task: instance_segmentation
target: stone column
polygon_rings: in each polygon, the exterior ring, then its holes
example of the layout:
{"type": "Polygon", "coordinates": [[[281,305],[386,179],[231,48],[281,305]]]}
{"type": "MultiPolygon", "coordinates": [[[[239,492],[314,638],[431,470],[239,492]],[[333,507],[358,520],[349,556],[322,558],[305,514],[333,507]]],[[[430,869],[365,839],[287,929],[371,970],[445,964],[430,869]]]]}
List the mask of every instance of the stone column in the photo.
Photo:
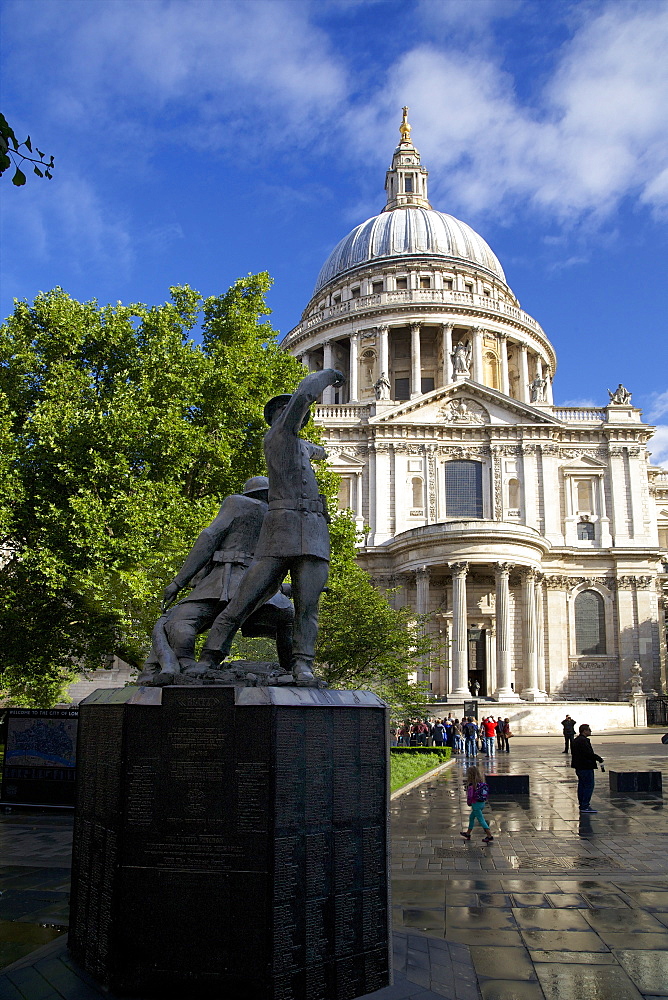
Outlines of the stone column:
{"type": "MultiPolygon", "coordinates": [[[[429,608],[429,590],[430,570],[427,565],[421,565],[416,570],[416,611],[418,615],[424,615],[428,614],[429,608]]],[[[429,678],[429,656],[421,657],[420,665],[418,669],[418,681],[421,683],[429,678]]],[[[427,631],[424,625],[420,627],[423,634],[427,631]]]]}
{"type": "Polygon", "coordinates": [[[523,472],[522,506],[524,513],[524,521],[527,525],[541,531],[538,498],[537,453],[537,445],[528,443],[523,446],[521,455],[523,472]]]}
{"type": "Polygon", "coordinates": [[[610,482],[612,499],[613,533],[613,544],[619,546],[620,544],[629,545],[629,523],[628,484],[626,472],[625,450],[623,446],[609,446],[609,454],[610,482]]]}
{"type": "Polygon", "coordinates": [[[509,575],[512,568],[512,563],[496,563],[495,568],[496,598],[496,665],[497,685],[494,696],[498,702],[515,700],[516,696],[511,687],[510,638],[509,589],[509,575]]]}
{"type": "Polygon", "coordinates": [[[442,349],[443,357],[442,384],[447,385],[453,380],[452,371],[452,334],[453,324],[447,323],[442,325],[442,349]]]}
{"type": "Polygon", "coordinates": [[[378,545],[390,538],[389,519],[390,489],[390,458],[389,445],[383,441],[375,444],[375,465],[374,514],[373,534],[371,544],[378,545]]]}
{"type": "Polygon", "coordinates": [[[349,388],[349,402],[357,402],[359,399],[359,343],[360,337],[359,332],[355,331],[350,335],[349,388]]]}
{"type": "Polygon", "coordinates": [[[466,577],[469,563],[463,562],[449,564],[452,571],[453,595],[452,665],[451,678],[452,689],[450,695],[456,698],[470,698],[470,692],[467,685],[468,679],[468,646],[467,621],[466,577]]]}
{"type": "Polygon", "coordinates": [[[542,696],[547,697],[546,693],[546,682],[544,628],[544,575],[539,573],[536,577],[535,586],[536,608],[537,673],[537,686],[542,696]]]}
{"type": "Polygon", "coordinates": [[[483,369],[482,344],[483,330],[479,327],[472,328],[472,379],[481,384],[483,383],[483,369]]]}
{"type": "Polygon", "coordinates": [[[527,346],[521,343],[519,347],[520,352],[519,379],[520,383],[519,388],[519,395],[520,401],[529,402],[529,380],[528,365],[527,346]]]}
{"type": "Polygon", "coordinates": [[[544,695],[538,688],[537,622],[535,589],[536,573],[534,569],[528,568],[523,572],[522,579],[523,601],[523,627],[524,664],[525,668],[524,679],[524,687],[520,695],[523,700],[532,701],[539,701],[544,699],[544,695]]]}
{"type": "Polygon", "coordinates": [[[493,625],[486,630],[486,675],[487,695],[492,697],[497,688],[496,659],[496,640],[495,629],[493,625]]]}
{"type": "MultiPolygon", "coordinates": [[[[323,369],[333,368],[333,346],[331,341],[326,341],[323,346],[323,369]]],[[[328,386],[323,392],[322,397],[323,404],[332,404],[334,401],[334,389],[332,386],[328,386]]]]}
{"type": "MultiPolygon", "coordinates": [[[[389,328],[386,324],[378,327],[378,339],[379,375],[384,371],[388,378],[392,382],[390,375],[389,354],[389,328]]],[[[392,386],[389,397],[393,398],[393,393],[394,387],[392,386]]]]}
{"type": "Polygon", "coordinates": [[[420,323],[413,323],[410,328],[411,332],[411,399],[421,394],[421,364],[420,323]]]}
{"type": "Polygon", "coordinates": [[[506,397],[510,395],[508,363],[508,354],[507,335],[503,333],[498,334],[501,366],[501,391],[506,397]]]}
{"type": "Polygon", "coordinates": [[[550,405],[554,405],[553,393],[552,374],[551,370],[548,365],[544,372],[545,377],[547,381],[546,394],[546,400],[550,405]]]}

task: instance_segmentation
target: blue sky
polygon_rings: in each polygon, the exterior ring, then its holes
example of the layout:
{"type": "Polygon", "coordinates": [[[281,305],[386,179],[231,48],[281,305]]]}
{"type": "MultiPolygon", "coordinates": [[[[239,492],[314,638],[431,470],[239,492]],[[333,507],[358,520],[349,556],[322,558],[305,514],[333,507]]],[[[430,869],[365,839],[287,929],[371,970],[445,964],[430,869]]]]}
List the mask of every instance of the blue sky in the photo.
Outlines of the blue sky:
{"type": "Polygon", "coordinates": [[[9,315],[14,297],[30,299],[58,284],[79,300],[161,302],[172,284],[189,283],[206,295],[220,293],[239,275],[267,269],[276,281],[270,296],[274,324],[283,334],[298,322],[326,254],[347,231],[382,208],[384,175],[397,141],[402,105],[409,104],[414,140],[430,173],[431,204],[470,223],[496,251],[520,304],[540,322],[557,351],[556,402],[606,404],[608,388],[622,381],[659,431],[651,446],[655,460],[668,461],[668,356],[665,303],[668,244],[668,3],[663,0],[560,0],[151,0],[8,0],[2,3],[2,110],[21,139],[26,133],[57,161],[52,182],[32,178],[19,190],[3,177],[0,312],[9,315]]]}

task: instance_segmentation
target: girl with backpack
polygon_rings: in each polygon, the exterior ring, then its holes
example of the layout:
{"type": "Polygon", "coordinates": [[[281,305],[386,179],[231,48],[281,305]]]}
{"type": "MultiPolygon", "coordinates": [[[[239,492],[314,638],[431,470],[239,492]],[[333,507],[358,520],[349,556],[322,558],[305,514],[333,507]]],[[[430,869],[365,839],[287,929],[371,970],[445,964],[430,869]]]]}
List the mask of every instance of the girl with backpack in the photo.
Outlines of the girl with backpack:
{"type": "Polygon", "coordinates": [[[484,774],[476,765],[468,767],[466,774],[467,794],[467,803],[471,808],[467,831],[461,831],[461,836],[469,842],[476,819],[487,835],[482,839],[488,843],[494,839],[490,832],[490,827],[483,815],[483,810],[488,801],[489,795],[488,786],[484,779],[484,774]]]}

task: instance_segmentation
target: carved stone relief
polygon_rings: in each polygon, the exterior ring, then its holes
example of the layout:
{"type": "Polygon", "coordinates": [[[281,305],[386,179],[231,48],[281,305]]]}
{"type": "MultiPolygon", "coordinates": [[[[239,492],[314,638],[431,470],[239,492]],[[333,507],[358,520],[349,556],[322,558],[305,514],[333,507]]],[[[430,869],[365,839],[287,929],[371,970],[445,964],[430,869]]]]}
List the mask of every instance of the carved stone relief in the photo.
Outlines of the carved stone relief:
{"type": "Polygon", "coordinates": [[[468,398],[459,398],[448,401],[439,411],[445,421],[452,423],[483,424],[489,422],[489,415],[486,409],[476,401],[468,398]]]}

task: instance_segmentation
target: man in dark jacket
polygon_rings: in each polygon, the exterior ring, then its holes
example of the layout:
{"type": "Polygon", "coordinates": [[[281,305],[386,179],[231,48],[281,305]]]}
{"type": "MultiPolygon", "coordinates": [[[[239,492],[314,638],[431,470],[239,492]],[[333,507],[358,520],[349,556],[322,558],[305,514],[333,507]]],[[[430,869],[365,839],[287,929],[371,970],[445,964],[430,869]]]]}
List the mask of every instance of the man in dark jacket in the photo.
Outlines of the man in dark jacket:
{"type": "Polygon", "coordinates": [[[565,754],[569,752],[572,748],[572,744],[575,736],[575,728],[576,722],[567,714],[565,718],[561,723],[565,742],[565,748],[563,752],[565,754]]]}
{"type": "Polygon", "coordinates": [[[594,771],[597,767],[597,762],[603,764],[603,758],[595,754],[590,742],[591,730],[587,723],[579,726],[579,736],[574,739],[572,745],[572,754],[571,767],[575,769],[578,779],[578,790],[577,790],[580,812],[587,813],[595,813],[598,811],[591,808],[590,803],[595,784],[594,771]]]}

